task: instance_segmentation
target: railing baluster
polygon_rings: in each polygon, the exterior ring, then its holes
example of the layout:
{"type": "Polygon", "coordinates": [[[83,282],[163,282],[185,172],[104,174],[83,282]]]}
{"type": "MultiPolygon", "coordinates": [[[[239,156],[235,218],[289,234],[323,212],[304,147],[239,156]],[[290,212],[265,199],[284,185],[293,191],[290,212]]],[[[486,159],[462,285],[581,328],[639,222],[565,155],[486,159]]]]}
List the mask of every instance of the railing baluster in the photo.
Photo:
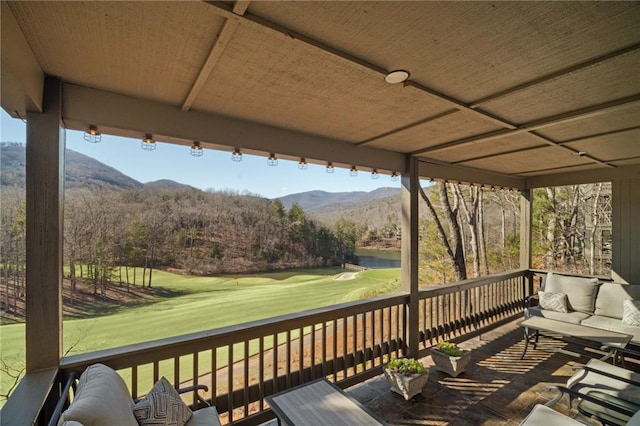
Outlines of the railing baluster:
{"type": "Polygon", "coordinates": [[[334,382],[338,382],[338,319],[334,319],[333,322],[333,364],[334,378],[334,382]]]}
{"type": "Polygon", "coordinates": [[[131,379],[131,387],[132,397],[136,399],[139,395],[138,394],[138,367],[137,365],[133,367],[132,366],[131,379]]]}
{"type": "Polygon", "coordinates": [[[348,341],[348,337],[347,332],[348,326],[347,317],[342,318],[342,325],[343,347],[343,352],[342,356],[343,360],[343,379],[347,379],[347,371],[348,365],[347,361],[348,355],[348,347],[347,345],[348,341]]]}
{"type": "Polygon", "coordinates": [[[278,333],[276,332],[273,336],[273,347],[272,351],[273,367],[273,393],[278,393],[278,380],[279,376],[278,355],[279,348],[278,343],[278,333]]]}
{"type": "Polygon", "coordinates": [[[380,334],[379,343],[379,365],[383,365],[384,363],[384,309],[380,309],[378,310],[379,314],[379,330],[380,334]]]}
{"type": "Polygon", "coordinates": [[[159,361],[154,361],[153,364],[153,382],[156,383],[159,379],[159,361]]]}
{"type": "Polygon", "coordinates": [[[233,422],[233,412],[234,406],[233,395],[234,387],[233,383],[234,377],[234,365],[233,361],[234,355],[233,356],[234,348],[234,344],[232,343],[228,345],[228,349],[227,378],[228,383],[227,384],[228,388],[227,392],[228,406],[228,416],[229,422],[233,422]]]}
{"type": "Polygon", "coordinates": [[[211,358],[211,405],[216,405],[217,391],[217,347],[214,346],[212,349],[211,358]]]}
{"type": "Polygon", "coordinates": [[[358,346],[357,342],[358,332],[358,327],[357,314],[353,314],[352,331],[353,332],[352,339],[353,347],[351,352],[353,356],[353,365],[352,367],[354,376],[357,372],[358,358],[358,346]]]}
{"type": "Polygon", "coordinates": [[[304,361],[305,357],[304,352],[304,338],[305,340],[304,332],[304,328],[300,326],[299,333],[299,371],[298,384],[301,384],[305,382],[304,377],[304,365],[305,365],[304,361]]]}
{"type": "Polygon", "coordinates": [[[176,356],[175,358],[174,356],[174,384],[177,385],[180,383],[180,356],[176,356]]]}
{"type": "Polygon", "coordinates": [[[328,357],[327,350],[327,331],[328,323],[323,321],[322,326],[322,354],[321,358],[322,364],[322,377],[326,377],[328,375],[327,370],[327,361],[328,357]]]}
{"type": "Polygon", "coordinates": [[[376,346],[376,330],[375,323],[376,310],[375,310],[371,312],[371,334],[370,359],[371,357],[370,364],[371,368],[375,367],[375,360],[376,356],[375,352],[376,346]]]}
{"type": "Polygon", "coordinates": [[[264,399],[265,395],[264,388],[264,376],[265,372],[264,367],[264,356],[265,352],[264,347],[264,338],[262,335],[259,339],[259,384],[258,382],[259,390],[259,407],[260,411],[264,410],[264,399]]]}
{"type": "Polygon", "coordinates": [[[244,417],[248,416],[249,410],[249,382],[250,384],[249,375],[249,363],[250,359],[249,348],[249,339],[244,340],[244,352],[243,350],[244,368],[243,374],[244,384],[243,400],[244,406],[244,417]]]}
{"type": "MultiPolygon", "coordinates": [[[[199,378],[199,353],[194,351],[193,356],[193,378],[192,383],[194,386],[198,384],[199,378]]],[[[196,398],[195,397],[194,393],[191,393],[192,404],[196,404],[198,402],[196,398]]],[[[177,386],[181,388],[180,383],[177,383],[177,386]]]]}
{"type": "Polygon", "coordinates": [[[316,353],[315,355],[316,337],[316,329],[315,324],[312,324],[311,328],[310,343],[310,363],[311,371],[310,369],[311,376],[311,380],[315,379],[316,375],[315,376],[316,359],[315,361],[316,353]]]}
{"type": "Polygon", "coordinates": [[[287,357],[286,366],[286,380],[287,388],[291,388],[291,331],[287,329],[286,338],[286,359],[287,357]]]}

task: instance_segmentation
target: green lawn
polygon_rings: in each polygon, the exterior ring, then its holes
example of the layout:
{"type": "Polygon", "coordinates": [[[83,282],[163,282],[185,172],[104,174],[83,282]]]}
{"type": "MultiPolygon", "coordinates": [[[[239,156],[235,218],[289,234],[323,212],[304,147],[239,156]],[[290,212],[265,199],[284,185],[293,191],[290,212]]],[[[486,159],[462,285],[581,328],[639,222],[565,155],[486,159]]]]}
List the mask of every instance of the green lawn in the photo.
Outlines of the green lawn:
{"type": "MultiPolygon", "coordinates": [[[[355,279],[342,281],[334,278],[344,271],[338,269],[313,269],[240,276],[208,277],[188,277],[154,270],[153,287],[179,292],[180,296],[168,298],[160,298],[155,302],[142,306],[124,309],[114,314],[93,318],[69,320],[64,322],[64,346],[66,351],[73,346],[69,354],[88,352],[226,326],[355,300],[396,291],[399,287],[400,269],[370,270],[358,273],[355,279]]],[[[24,324],[11,324],[0,327],[2,343],[0,354],[3,360],[11,365],[17,365],[24,360],[24,324]]],[[[3,394],[9,379],[3,374],[0,381],[3,394]]],[[[190,361],[184,359],[185,368],[190,361]]]]}

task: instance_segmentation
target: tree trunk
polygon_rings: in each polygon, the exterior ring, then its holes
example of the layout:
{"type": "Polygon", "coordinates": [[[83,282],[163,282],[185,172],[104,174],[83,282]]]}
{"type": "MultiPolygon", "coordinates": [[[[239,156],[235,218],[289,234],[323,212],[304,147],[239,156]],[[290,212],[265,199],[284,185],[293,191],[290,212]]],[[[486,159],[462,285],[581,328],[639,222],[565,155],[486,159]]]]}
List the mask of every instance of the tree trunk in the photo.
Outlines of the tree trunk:
{"type": "Polygon", "coordinates": [[[482,262],[482,268],[484,276],[489,274],[489,267],[487,254],[485,237],[484,232],[484,207],[483,203],[484,201],[483,192],[484,192],[483,188],[479,188],[477,193],[478,201],[478,241],[480,250],[480,254],[482,262]]]}
{"type": "Polygon", "coordinates": [[[592,213],[592,227],[590,233],[590,239],[589,243],[590,247],[589,262],[589,272],[592,276],[596,274],[595,261],[596,239],[597,232],[598,228],[599,218],[599,214],[598,210],[599,200],[602,188],[602,183],[598,183],[596,188],[596,192],[593,198],[592,213]]]}

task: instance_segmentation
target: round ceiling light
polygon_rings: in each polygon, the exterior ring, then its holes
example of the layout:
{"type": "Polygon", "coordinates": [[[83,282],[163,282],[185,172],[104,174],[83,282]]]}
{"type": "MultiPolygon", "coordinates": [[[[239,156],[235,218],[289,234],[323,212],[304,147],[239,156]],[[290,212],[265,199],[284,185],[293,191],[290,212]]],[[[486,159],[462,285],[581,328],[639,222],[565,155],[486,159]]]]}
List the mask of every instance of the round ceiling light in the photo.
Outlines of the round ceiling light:
{"type": "Polygon", "coordinates": [[[410,75],[408,71],[400,70],[396,70],[388,73],[385,77],[385,81],[390,84],[395,84],[404,82],[409,79],[410,75]]]}

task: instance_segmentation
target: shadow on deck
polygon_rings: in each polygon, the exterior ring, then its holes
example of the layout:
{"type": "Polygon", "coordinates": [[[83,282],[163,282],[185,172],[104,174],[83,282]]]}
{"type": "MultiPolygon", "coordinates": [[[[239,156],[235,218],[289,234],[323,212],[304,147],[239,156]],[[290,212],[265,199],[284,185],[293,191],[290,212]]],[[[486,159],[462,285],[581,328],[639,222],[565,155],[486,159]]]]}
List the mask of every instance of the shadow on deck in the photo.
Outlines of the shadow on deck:
{"type": "MultiPolygon", "coordinates": [[[[545,349],[529,349],[524,360],[520,358],[524,345],[522,332],[514,321],[491,332],[464,342],[460,346],[466,349],[473,349],[472,364],[464,374],[454,378],[431,368],[429,381],[422,394],[406,402],[400,395],[390,392],[388,383],[382,375],[347,389],[347,393],[365,405],[374,413],[392,425],[519,425],[536,403],[547,403],[555,394],[545,388],[550,384],[564,384],[572,374],[571,365],[586,363],[591,358],[599,357],[603,354],[599,350],[572,343],[541,337],[541,343],[552,343],[559,348],[576,352],[581,356],[577,357],[545,349]]],[[[564,399],[551,407],[564,414],[589,422],[574,409],[569,410],[564,399]]],[[[636,371],[640,371],[640,365],[629,360],[625,367],[636,371]]],[[[434,366],[431,357],[421,359],[426,366],[434,366]]]]}

